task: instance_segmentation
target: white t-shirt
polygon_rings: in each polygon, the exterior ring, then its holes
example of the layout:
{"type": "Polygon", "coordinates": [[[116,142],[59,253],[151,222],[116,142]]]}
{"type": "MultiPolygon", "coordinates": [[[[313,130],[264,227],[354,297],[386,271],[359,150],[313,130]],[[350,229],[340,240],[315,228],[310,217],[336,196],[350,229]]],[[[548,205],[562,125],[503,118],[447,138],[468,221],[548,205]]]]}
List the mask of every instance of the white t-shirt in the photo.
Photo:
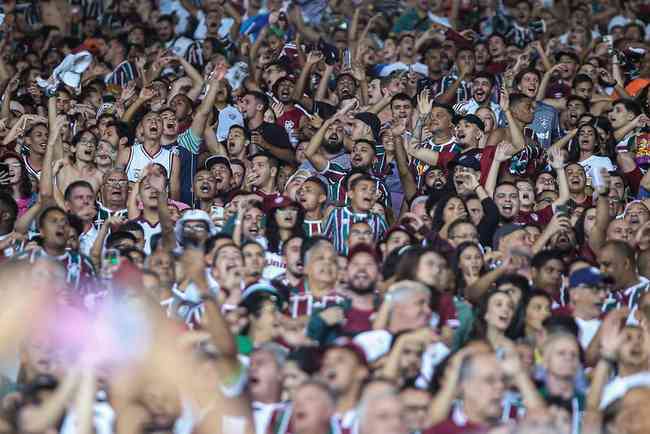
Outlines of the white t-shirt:
{"type": "Polygon", "coordinates": [[[597,332],[602,322],[600,319],[584,320],[574,316],[574,318],[579,328],[579,340],[581,347],[585,350],[587,349],[591,341],[597,332]]]}
{"type": "Polygon", "coordinates": [[[593,179],[595,173],[598,173],[603,167],[608,171],[613,171],[616,167],[611,161],[608,157],[593,155],[578,163],[584,168],[586,176],[588,180],[593,179]]]}
{"type": "MultiPolygon", "coordinates": [[[[202,40],[206,38],[207,29],[206,22],[206,15],[201,9],[197,14],[198,24],[194,32],[194,39],[198,40],[202,40]]],[[[219,38],[225,38],[229,33],[231,28],[234,23],[234,19],[225,17],[221,19],[221,24],[218,31],[219,38]]]]}

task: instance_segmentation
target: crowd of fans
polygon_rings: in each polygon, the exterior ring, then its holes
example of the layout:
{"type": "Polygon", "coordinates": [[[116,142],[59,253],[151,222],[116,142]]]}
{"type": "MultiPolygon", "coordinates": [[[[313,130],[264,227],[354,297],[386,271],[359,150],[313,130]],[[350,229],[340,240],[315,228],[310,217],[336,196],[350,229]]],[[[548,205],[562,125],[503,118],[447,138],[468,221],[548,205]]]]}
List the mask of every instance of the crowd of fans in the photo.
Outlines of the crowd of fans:
{"type": "Polygon", "coordinates": [[[0,317],[0,433],[121,434],[154,433],[191,434],[431,434],[476,433],[648,434],[650,421],[643,413],[650,405],[650,4],[645,0],[63,0],[3,1],[0,13],[0,277],[4,311],[0,317]]]}

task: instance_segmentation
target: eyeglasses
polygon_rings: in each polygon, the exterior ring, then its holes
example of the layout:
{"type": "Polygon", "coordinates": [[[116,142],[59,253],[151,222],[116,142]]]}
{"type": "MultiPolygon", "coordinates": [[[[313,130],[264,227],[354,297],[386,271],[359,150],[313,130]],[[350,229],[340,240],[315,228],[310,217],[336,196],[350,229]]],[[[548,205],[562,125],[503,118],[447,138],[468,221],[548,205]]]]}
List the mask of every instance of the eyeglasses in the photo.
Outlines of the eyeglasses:
{"type": "Polygon", "coordinates": [[[207,229],[204,224],[186,224],[182,227],[184,231],[193,232],[203,232],[207,231],[207,229]]]}
{"type": "Polygon", "coordinates": [[[112,186],[116,186],[123,187],[128,185],[128,180],[115,180],[107,179],[106,182],[106,184],[112,186]]]}

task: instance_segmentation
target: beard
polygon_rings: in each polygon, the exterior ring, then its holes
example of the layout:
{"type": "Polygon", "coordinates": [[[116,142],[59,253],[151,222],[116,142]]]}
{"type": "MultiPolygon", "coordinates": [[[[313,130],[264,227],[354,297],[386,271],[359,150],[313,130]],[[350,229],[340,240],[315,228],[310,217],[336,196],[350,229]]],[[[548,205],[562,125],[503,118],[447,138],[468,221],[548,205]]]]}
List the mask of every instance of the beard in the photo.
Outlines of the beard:
{"type": "Polygon", "coordinates": [[[353,280],[347,282],[348,289],[358,295],[368,295],[374,292],[374,282],[362,282],[364,283],[355,282],[355,279],[351,279],[353,280]]]}
{"type": "Polygon", "coordinates": [[[326,139],[323,143],[323,147],[327,153],[332,154],[337,154],[341,151],[343,147],[343,143],[342,140],[332,141],[328,139],[326,139]]]}

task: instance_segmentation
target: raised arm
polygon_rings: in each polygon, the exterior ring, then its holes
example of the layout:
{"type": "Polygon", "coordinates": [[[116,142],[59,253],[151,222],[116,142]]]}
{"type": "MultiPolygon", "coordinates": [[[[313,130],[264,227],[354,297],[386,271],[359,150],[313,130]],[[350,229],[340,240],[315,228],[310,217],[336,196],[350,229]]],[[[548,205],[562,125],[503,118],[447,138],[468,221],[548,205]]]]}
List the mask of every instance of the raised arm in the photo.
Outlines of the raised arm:
{"type": "Polygon", "coordinates": [[[489,169],[485,184],[485,189],[489,197],[493,199],[498,181],[500,168],[502,163],[509,160],[514,154],[514,148],[512,143],[504,142],[498,143],[498,145],[489,169]]]}
{"type": "Polygon", "coordinates": [[[201,92],[204,81],[202,76],[187,60],[180,56],[175,56],[174,59],[180,63],[188,77],[192,80],[192,87],[186,95],[193,101],[196,101],[201,92]]]}
{"type": "Polygon", "coordinates": [[[391,135],[389,140],[393,140],[395,148],[395,159],[401,184],[407,201],[413,200],[417,193],[417,185],[413,175],[410,170],[407,153],[404,146],[404,140],[401,138],[396,138],[391,135]]]}
{"type": "Polygon", "coordinates": [[[169,198],[167,192],[164,188],[160,194],[158,200],[159,212],[162,234],[162,245],[166,250],[171,251],[176,247],[176,240],[174,230],[174,223],[172,219],[168,204],[169,198]]]}
{"type": "Polygon", "coordinates": [[[90,258],[97,270],[101,270],[101,261],[102,253],[105,241],[111,229],[119,227],[122,224],[126,222],[126,216],[122,215],[113,215],[106,220],[100,228],[97,237],[90,250],[90,258]]]}
{"type": "Polygon", "coordinates": [[[565,168],[564,153],[558,148],[552,146],[549,150],[550,159],[550,163],[553,169],[555,170],[559,189],[559,194],[558,198],[554,203],[555,206],[565,204],[570,198],[570,193],[565,168]]]}
{"type": "Polygon", "coordinates": [[[54,197],[54,183],[53,163],[55,148],[60,141],[60,133],[63,126],[67,121],[65,115],[61,115],[56,117],[55,121],[49,132],[47,147],[43,162],[42,169],[39,181],[39,194],[43,195],[46,197],[54,197]]]}
{"type": "Polygon", "coordinates": [[[143,87],[137,98],[128,108],[122,118],[123,122],[130,123],[135,115],[148,101],[154,97],[154,93],[153,89],[147,87],[143,87]]]}
{"type": "Polygon", "coordinates": [[[313,67],[320,62],[323,58],[323,54],[318,51],[312,51],[307,54],[306,61],[302,69],[297,81],[292,98],[297,101],[302,101],[304,92],[311,74],[313,67]]]}
{"type": "Polygon", "coordinates": [[[549,83],[554,74],[557,70],[565,64],[557,64],[552,67],[546,71],[543,77],[538,90],[536,100],[541,101],[545,99],[546,91],[549,83]]]}
{"type": "Polygon", "coordinates": [[[505,114],[508,121],[508,126],[511,138],[511,142],[514,148],[514,154],[524,149],[526,145],[525,138],[522,130],[517,126],[517,122],[510,109],[510,97],[509,92],[504,86],[501,90],[500,103],[502,109],[505,114]]]}
{"type": "Polygon", "coordinates": [[[45,399],[39,406],[29,406],[20,411],[18,418],[18,422],[21,429],[26,432],[44,432],[55,426],[57,422],[65,413],[68,403],[73,402],[74,394],[79,382],[79,373],[77,369],[69,369],[62,381],[49,398],[45,399]]]}
{"type": "Polygon", "coordinates": [[[225,75],[226,71],[223,67],[214,73],[214,77],[209,82],[209,89],[205,97],[195,112],[190,129],[196,137],[202,137],[207,121],[213,107],[219,87],[219,83],[225,75]]]}
{"type": "Polygon", "coordinates": [[[605,168],[601,168],[601,174],[603,181],[601,185],[594,186],[598,196],[596,207],[596,219],[595,224],[589,235],[589,245],[593,252],[597,252],[605,244],[607,229],[611,219],[609,213],[609,202],[610,176],[605,168]]]}
{"type": "Polygon", "coordinates": [[[336,121],[335,116],[324,121],[321,126],[311,139],[304,151],[306,157],[319,172],[322,172],[327,169],[329,162],[320,152],[322,142],[323,142],[326,132],[336,121]]]}

